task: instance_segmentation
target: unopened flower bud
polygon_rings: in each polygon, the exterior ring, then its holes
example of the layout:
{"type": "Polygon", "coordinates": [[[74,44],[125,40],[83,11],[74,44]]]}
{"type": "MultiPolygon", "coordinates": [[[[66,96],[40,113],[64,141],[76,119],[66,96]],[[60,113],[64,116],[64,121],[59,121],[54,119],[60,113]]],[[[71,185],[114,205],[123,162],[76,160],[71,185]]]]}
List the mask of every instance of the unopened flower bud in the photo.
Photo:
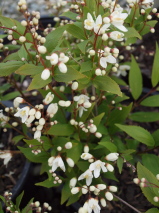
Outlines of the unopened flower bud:
{"type": "Polygon", "coordinates": [[[79,187],[75,187],[71,189],[71,193],[73,194],[77,194],[80,190],[80,188],[79,187]]]}
{"type": "Polygon", "coordinates": [[[78,82],[73,82],[71,87],[73,91],[74,90],[77,90],[78,86],[78,82]]]}
{"type": "Polygon", "coordinates": [[[114,168],[111,164],[107,163],[106,164],[106,168],[107,168],[109,172],[113,172],[114,170],[114,168]]]}
{"type": "Polygon", "coordinates": [[[38,110],[35,114],[36,119],[40,119],[41,117],[41,112],[39,111],[38,110]]]}
{"type": "Polygon", "coordinates": [[[74,167],[74,162],[71,158],[67,158],[66,160],[68,164],[70,167],[74,167]]]}
{"type": "Polygon", "coordinates": [[[103,190],[106,189],[106,185],[104,184],[97,184],[96,186],[99,190],[103,190]]]}
{"type": "Polygon", "coordinates": [[[117,187],[115,186],[109,186],[109,190],[112,192],[117,192],[117,187]]]}
{"type": "Polygon", "coordinates": [[[113,200],[113,196],[112,193],[108,192],[106,192],[105,195],[106,199],[110,201],[113,200]]]}
{"type": "Polygon", "coordinates": [[[154,202],[159,202],[159,197],[156,196],[153,198],[154,202]]]}
{"type": "Polygon", "coordinates": [[[46,80],[50,77],[50,73],[49,69],[45,69],[42,71],[41,78],[41,79],[46,80]]]}
{"type": "Polygon", "coordinates": [[[85,185],[83,185],[81,191],[82,189],[82,194],[87,194],[88,190],[88,187],[85,185]]]}
{"type": "Polygon", "coordinates": [[[67,149],[71,149],[72,147],[72,143],[71,142],[67,142],[65,145],[66,150],[67,149]]]}
{"type": "Polygon", "coordinates": [[[27,22],[24,20],[22,21],[21,22],[22,27],[23,26],[27,26],[27,22]]]}
{"type": "Polygon", "coordinates": [[[89,153],[89,147],[90,146],[86,145],[84,147],[84,153],[89,153]]]}
{"type": "Polygon", "coordinates": [[[38,52],[41,54],[45,54],[47,51],[46,47],[44,46],[39,46],[38,48],[38,52]]]}
{"type": "Polygon", "coordinates": [[[19,39],[20,42],[23,43],[27,40],[26,39],[24,36],[20,36],[19,39]]]}
{"type": "Polygon", "coordinates": [[[101,198],[100,201],[102,207],[106,207],[106,200],[103,198],[101,198]]]}
{"type": "Polygon", "coordinates": [[[119,154],[117,153],[112,153],[108,154],[105,158],[106,160],[111,161],[116,161],[118,158],[119,154]]]}
{"type": "Polygon", "coordinates": [[[75,186],[77,182],[77,178],[75,177],[70,180],[70,185],[69,183],[70,188],[76,187],[75,186]]]}

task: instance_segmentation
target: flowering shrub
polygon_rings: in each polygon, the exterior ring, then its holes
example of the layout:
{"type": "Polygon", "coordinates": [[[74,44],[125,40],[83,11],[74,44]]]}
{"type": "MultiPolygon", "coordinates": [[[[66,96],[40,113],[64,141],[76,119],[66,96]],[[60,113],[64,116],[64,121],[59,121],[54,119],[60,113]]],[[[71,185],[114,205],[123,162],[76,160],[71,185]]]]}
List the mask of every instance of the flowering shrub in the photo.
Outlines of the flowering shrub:
{"type": "MultiPolygon", "coordinates": [[[[3,128],[11,127],[18,131],[20,138],[25,142],[25,146],[17,148],[32,162],[41,163],[41,173],[47,172],[48,179],[37,184],[44,187],[56,187],[62,184],[61,204],[67,201],[67,205],[74,203],[83,196],[85,200],[78,213],[93,212],[97,213],[115,198],[124,201],[117,196],[118,190],[115,185],[107,185],[107,179],[117,180],[115,171],[122,173],[124,165],[131,167],[135,173],[137,167],[138,178],[133,179],[135,183],[140,185],[145,196],[154,206],[159,206],[158,177],[159,170],[157,164],[159,160],[154,151],[158,146],[158,139],[159,131],[150,132],[142,127],[143,122],[158,122],[159,112],[136,112],[138,106],[159,107],[159,94],[151,96],[158,89],[159,75],[158,63],[159,51],[157,43],[154,59],[151,78],[152,88],[146,95],[142,95],[143,86],[142,73],[137,58],[134,53],[138,40],[142,40],[143,35],[155,32],[154,27],[157,22],[151,18],[158,16],[156,7],[152,9],[153,0],[127,0],[127,7],[123,8],[118,4],[118,0],[84,0],[68,2],[60,1],[53,6],[59,16],[53,18],[57,23],[53,28],[49,25],[46,29],[41,29],[39,12],[33,11],[28,11],[26,0],[19,0],[17,8],[26,18],[20,22],[0,15],[0,28],[8,34],[7,38],[13,45],[5,46],[1,38],[0,48],[2,52],[0,70],[0,76],[6,78],[10,86],[18,90],[8,94],[7,100],[13,100],[13,107],[9,108],[4,106],[5,95],[1,95],[2,104],[5,109],[0,112],[0,123],[3,128]],[[24,92],[17,82],[26,82],[26,80],[31,82],[24,92]],[[58,13],[63,6],[67,6],[62,14],[58,13]],[[129,76],[128,82],[122,76],[129,76]],[[145,151],[139,152],[141,145],[145,151]]],[[[26,208],[30,208],[29,211],[43,212],[52,208],[45,203],[42,210],[39,203],[31,201],[26,208]]],[[[19,206],[13,204],[10,200],[10,194],[6,193],[2,198],[10,212],[19,212],[19,206]]],[[[0,157],[4,160],[6,167],[12,156],[12,150],[1,150],[0,157]]],[[[146,212],[155,212],[159,210],[152,209],[146,212]]],[[[128,206],[139,212],[135,207],[128,206]]]]}

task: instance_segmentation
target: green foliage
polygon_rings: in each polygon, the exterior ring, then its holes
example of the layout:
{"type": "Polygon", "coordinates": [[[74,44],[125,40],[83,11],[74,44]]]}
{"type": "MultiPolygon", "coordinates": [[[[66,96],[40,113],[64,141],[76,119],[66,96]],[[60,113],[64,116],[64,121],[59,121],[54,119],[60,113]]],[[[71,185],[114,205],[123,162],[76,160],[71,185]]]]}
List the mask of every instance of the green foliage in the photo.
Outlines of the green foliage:
{"type": "Polygon", "coordinates": [[[82,22],[81,25],[76,26],[76,23],[73,24],[69,24],[67,28],[67,32],[68,32],[73,36],[76,38],[82,39],[85,40],[86,38],[85,34],[84,33],[83,27],[82,26],[82,22]]]}
{"type": "Polygon", "coordinates": [[[152,107],[159,107],[159,95],[155,95],[148,97],[143,100],[140,104],[143,106],[152,107]]]}
{"type": "Polygon", "coordinates": [[[130,66],[131,68],[129,74],[129,83],[132,94],[132,95],[135,100],[138,99],[142,92],[142,75],[138,64],[135,59],[133,55],[132,55],[131,59],[132,61],[130,66]]]}
{"type": "Polygon", "coordinates": [[[156,50],[153,64],[152,73],[151,80],[153,88],[154,87],[158,84],[159,80],[159,65],[158,61],[159,55],[159,50],[157,42],[156,44],[156,50]]]}
{"type": "Polygon", "coordinates": [[[134,121],[143,122],[154,122],[159,120],[159,113],[157,112],[150,112],[152,113],[148,112],[138,112],[131,114],[129,118],[134,121]]]}
{"type": "Polygon", "coordinates": [[[155,142],[152,136],[148,131],[143,128],[139,126],[134,126],[128,125],[130,126],[126,125],[116,124],[117,127],[125,132],[130,136],[138,141],[147,145],[148,146],[152,146],[156,143],[155,142]]]}
{"type": "Polygon", "coordinates": [[[51,127],[47,132],[46,130],[46,134],[61,136],[70,136],[74,131],[74,127],[72,125],[66,124],[58,124],[51,126],[51,127]]]}
{"type": "Polygon", "coordinates": [[[142,155],[142,162],[144,166],[148,169],[156,176],[159,172],[159,160],[158,156],[156,156],[153,154],[148,154],[144,153],[146,154],[142,155]]]}
{"type": "Polygon", "coordinates": [[[42,71],[45,69],[41,66],[36,66],[32,64],[24,64],[24,65],[20,67],[20,68],[16,70],[16,74],[24,75],[28,76],[26,75],[36,75],[42,73],[42,71]]]}
{"type": "Polygon", "coordinates": [[[155,176],[145,167],[140,163],[137,164],[137,168],[138,178],[140,179],[144,177],[150,184],[149,185],[148,183],[149,187],[141,187],[141,189],[144,195],[145,195],[149,202],[150,202],[155,206],[159,206],[159,203],[158,202],[154,202],[153,198],[156,196],[158,197],[158,191],[159,183],[155,176]],[[153,187],[155,186],[153,185],[157,186],[158,187],[153,187]]]}
{"type": "Polygon", "coordinates": [[[110,77],[106,76],[98,76],[96,77],[95,77],[93,81],[93,85],[98,89],[100,89],[100,88],[104,91],[111,92],[109,93],[120,95],[118,96],[122,96],[122,94],[119,87],[116,82],[111,79],[110,77]]]}
{"type": "Polygon", "coordinates": [[[0,77],[3,76],[7,76],[13,73],[19,68],[23,65],[23,62],[19,61],[8,61],[10,62],[2,63],[1,62],[0,77]]]}

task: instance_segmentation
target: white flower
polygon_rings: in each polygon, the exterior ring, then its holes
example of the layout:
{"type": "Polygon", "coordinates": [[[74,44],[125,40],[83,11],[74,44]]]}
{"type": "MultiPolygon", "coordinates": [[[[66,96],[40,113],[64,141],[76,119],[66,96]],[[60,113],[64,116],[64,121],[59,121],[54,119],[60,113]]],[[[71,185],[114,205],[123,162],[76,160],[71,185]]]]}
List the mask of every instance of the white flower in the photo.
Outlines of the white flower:
{"type": "Polygon", "coordinates": [[[47,115],[51,117],[52,117],[56,114],[58,110],[58,106],[57,103],[53,103],[49,105],[47,109],[47,115]]]}
{"type": "Polygon", "coordinates": [[[127,18],[128,14],[126,13],[122,13],[118,11],[114,11],[111,15],[110,18],[111,16],[111,24],[113,25],[120,30],[125,32],[128,31],[123,25],[124,24],[124,20],[127,18]]]}
{"type": "Polygon", "coordinates": [[[102,16],[100,15],[99,14],[94,25],[94,32],[99,35],[103,32],[107,31],[106,30],[110,25],[110,23],[104,24],[102,27],[102,16]]]}
{"type": "Polygon", "coordinates": [[[12,156],[10,152],[6,152],[0,151],[0,158],[3,159],[4,159],[4,165],[8,166],[7,165],[10,160],[11,160],[12,156]]]}
{"type": "Polygon", "coordinates": [[[107,168],[105,167],[105,163],[99,160],[98,160],[96,161],[95,162],[90,164],[89,169],[92,171],[94,171],[94,177],[97,178],[101,175],[100,174],[101,168],[103,172],[107,172],[107,168]]]}
{"type": "Polygon", "coordinates": [[[41,79],[46,80],[50,77],[50,73],[49,69],[45,69],[42,71],[41,78],[41,79]]]}
{"type": "Polygon", "coordinates": [[[27,120],[29,113],[30,108],[27,106],[22,108],[20,108],[22,109],[18,108],[18,112],[13,115],[16,117],[21,117],[22,119],[22,123],[25,123],[26,119],[27,120]]]}
{"type": "Polygon", "coordinates": [[[83,111],[87,111],[88,110],[84,108],[88,108],[91,107],[91,103],[89,101],[89,97],[85,95],[81,94],[83,95],[75,96],[74,97],[74,101],[78,102],[77,103],[77,109],[79,106],[79,117],[81,117],[83,113],[83,111]]]}
{"type": "Polygon", "coordinates": [[[52,165],[52,169],[53,173],[59,166],[65,173],[66,168],[65,170],[65,166],[64,163],[61,157],[59,156],[58,156],[53,160],[52,165]]]}
{"type": "Polygon", "coordinates": [[[111,53],[108,53],[107,56],[103,57],[100,58],[100,65],[104,68],[108,67],[107,66],[107,62],[110,63],[114,64],[115,62],[116,64],[116,58],[111,55],[111,53]]]}
{"type": "Polygon", "coordinates": [[[111,161],[116,161],[118,158],[119,154],[117,153],[112,153],[108,154],[105,158],[106,160],[111,161]]]}
{"type": "Polygon", "coordinates": [[[92,30],[94,27],[94,21],[91,14],[89,12],[87,15],[87,18],[84,22],[84,28],[88,30],[92,30]]]}
{"type": "Polygon", "coordinates": [[[51,166],[53,165],[53,162],[55,158],[56,157],[52,156],[48,159],[48,165],[51,166]]]}
{"type": "Polygon", "coordinates": [[[60,53],[59,61],[64,62],[62,63],[67,63],[69,59],[70,58],[63,53],[60,53]]]}
{"type": "Polygon", "coordinates": [[[20,103],[23,103],[24,99],[20,97],[16,97],[13,102],[13,104],[15,108],[19,107],[20,103]]]}
{"type": "Polygon", "coordinates": [[[54,54],[51,54],[51,56],[46,56],[46,59],[49,60],[50,60],[51,65],[56,65],[58,62],[58,55],[56,53],[52,53],[54,54]]]}
{"type": "Polygon", "coordinates": [[[87,170],[82,174],[79,176],[78,180],[86,179],[86,183],[88,187],[90,184],[91,184],[93,176],[91,171],[89,169],[87,170]]]}
{"type": "Polygon", "coordinates": [[[93,155],[89,153],[82,153],[81,158],[85,160],[89,160],[89,159],[93,158],[93,155]]]}
{"type": "Polygon", "coordinates": [[[53,100],[54,96],[53,93],[52,95],[50,91],[46,96],[44,100],[43,99],[43,103],[47,105],[48,104],[53,100]]]}
{"type": "Polygon", "coordinates": [[[87,208],[88,206],[88,213],[92,213],[90,212],[94,211],[94,213],[100,213],[101,208],[98,203],[98,200],[93,198],[90,198],[88,201],[87,208]]]}
{"type": "Polygon", "coordinates": [[[124,37],[123,39],[124,35],[124,34],[118,31],[114,31],[109,34],[111,39],[115,40],[116,41],[123,41],[124,37]]]}
{"type": "Polygon", "coordinates": [[[118,70],[117,71],[116,76],[121,76],[119,75],[123,76],[126,76],[127,74],[126,70],[130,70],[130,66],[128,65],[120,65],[118,70]]]}
{"type": "Polygon", "coordinates": [[[39,140],[41,136],[41,132],[42,131],[38,130],[36,131],[35,131],[34,135],[34,139],[35,139],[39,140]]]}

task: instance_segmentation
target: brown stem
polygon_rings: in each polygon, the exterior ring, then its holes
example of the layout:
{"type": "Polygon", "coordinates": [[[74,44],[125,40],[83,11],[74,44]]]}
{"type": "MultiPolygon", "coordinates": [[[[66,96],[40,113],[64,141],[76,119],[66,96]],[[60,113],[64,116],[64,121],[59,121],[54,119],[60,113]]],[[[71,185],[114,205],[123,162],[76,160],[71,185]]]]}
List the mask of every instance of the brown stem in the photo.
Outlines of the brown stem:
{"type": "Polygon", "coordinates": [[[114,194],[112,195],[115,197],[123,203],[135,211],[135,212],[140,213],[141,213],[141,212],[131,205],[116,195],[114,194]]]}
{"type": "Polygon", "coordinates": [[[24,47],[30,58],[33,64],[34,64],[34,62],[32,56],[29,52],[27,48],[26,47],[25,43],[24,42],[24,47]]]}
{"type": "Polygon", "coordinates": [[[55,89],[54,91],[52,87],[49,83],[48,85],[49,89],[51,90],[53,94],[57,96],[59,99],[63,100],[63,98],[57,93],[56,93],[55,89]]]}

